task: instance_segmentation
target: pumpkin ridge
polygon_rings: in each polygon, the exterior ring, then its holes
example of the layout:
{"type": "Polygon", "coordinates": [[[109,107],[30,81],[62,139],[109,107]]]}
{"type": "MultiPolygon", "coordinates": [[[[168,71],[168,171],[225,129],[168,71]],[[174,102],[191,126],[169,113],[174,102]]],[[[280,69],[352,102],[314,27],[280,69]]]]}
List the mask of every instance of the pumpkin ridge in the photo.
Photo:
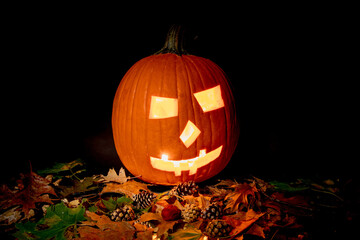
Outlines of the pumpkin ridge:
{"type": "MultiPolygon", "coordinates": [[[[134,90],[131,95],[129,107],[131,104],[131,109],[129,113],[130,117],[129,126],[130,132],[130,136],[129,138],[131,143],[131,150],[133,156],[135,151],[136,153],[136,149],[134,149],[134,145],[137,145],[133,143],[134,139],[134,136],[138,136],[137,132],[137,130],[135,123],[134,125],[135,121],[133,121],[134,117],[133,115],[135,107],[135,101],[138,90],[139,82],[143,79],[142,76],[147,66],[150,65],[151,61],[149,61],[149,57],[146,62],[142,63],[143,64],[138,72],[138,73],[134,79],[135,81],[136,79],[136,83],[134,84],[134,82],[131,84],[135,85],[133,88],[134,88],[134,90]]],[[[135,161],[133,161],[136,169],[139,167],[137,162],[134,158],[135,161]]]]}
{"type": "MultiPolygon", "coordinates": [[[[201,68],[200,70],[198,65],[193,59],[193,57],[189,57],[189,59],[193,65],[196,70],[197,73],[200,80],[201,85],[201,89],[206,89],[206,87],[203,75],[202,76],[202,72],[201,68]]],[[[202,134],[202,139],[203,145],[206,140],[206,133],[202,134]]],[[[212,123],[208,115],[204,115],[205,118],[210,120],[210,125],[211,127],[212,123]]],[[[210,133],[210,137],[212,137],[212,133],[210,130],[209,135],[210,133]]],[[[201,58],[197,58],[196,56],[196,59],[202,60],[201,58]]],[[[197,146],[198,151],[201,149],[197,146]]],[[[199,171],[196,173],[198,174],[201,172],[199,171]]],[[[207,149],[208,152],[211,149],[207,149]]],[[[208,172],[205,174],[208,174],[209,170],[208,172]]],[[[193,93],[195,93],[194,91],[193,93]]],[[[196,104],[198,104],[197,102],[196,104]]],[[[203,124],[202,122],[201,124],[203,124]]]]}

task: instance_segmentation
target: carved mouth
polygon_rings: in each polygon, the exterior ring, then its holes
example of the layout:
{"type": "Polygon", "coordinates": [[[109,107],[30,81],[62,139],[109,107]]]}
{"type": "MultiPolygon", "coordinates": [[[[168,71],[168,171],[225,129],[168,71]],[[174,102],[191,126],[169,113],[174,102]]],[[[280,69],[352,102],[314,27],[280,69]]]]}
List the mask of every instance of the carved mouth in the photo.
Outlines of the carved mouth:
{"type": "Polygon", "coordinates": [[[199,156],[191,159],[181,160],[169,160],[167,155],[163,154],[161,160],[160,158],[150,157],[151,164],[153,168],[164,171],[173,172],[175,173],[175,176],[181,176],[181,171],[190,171],[188,175],[192,175],[196,173],[198,168],[202,167],[207,165],[219,157],[222,151],[223,145],[208,153],[207,154],[205,149],[199,151],[199,156]]]}

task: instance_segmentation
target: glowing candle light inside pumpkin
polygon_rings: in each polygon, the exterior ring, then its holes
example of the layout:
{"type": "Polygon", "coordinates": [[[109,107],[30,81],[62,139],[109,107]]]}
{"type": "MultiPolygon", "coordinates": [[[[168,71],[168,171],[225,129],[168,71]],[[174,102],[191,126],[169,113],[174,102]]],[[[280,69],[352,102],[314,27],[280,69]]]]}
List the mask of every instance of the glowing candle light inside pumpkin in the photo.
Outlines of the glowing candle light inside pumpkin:
{"type": "Polygon", "coordinates": [[[189,120],[186,125],[181,135],[180,134],[180,138],[184,144],[187,148],[190,147],[197,138],[201,132],[195,125],[194,123],[193,123],[189,120]]]}
{"type": "Polygon", "coordinates": [[[162,119],[167,118],[174,117],[178,116],[178,99],[174,98],[169,98],[153,96],[151,98],[150,110],[149,115],[149,119],[162,119]]]}
{"type": "Polygon", "coordinates": [[[224,107],[224,102],[221,94],[221,90],[220,85],[200,92],[194,93],[194,96],[197,100],[203,111],[206,112],[212,111],[220,108],[224,107]]]}

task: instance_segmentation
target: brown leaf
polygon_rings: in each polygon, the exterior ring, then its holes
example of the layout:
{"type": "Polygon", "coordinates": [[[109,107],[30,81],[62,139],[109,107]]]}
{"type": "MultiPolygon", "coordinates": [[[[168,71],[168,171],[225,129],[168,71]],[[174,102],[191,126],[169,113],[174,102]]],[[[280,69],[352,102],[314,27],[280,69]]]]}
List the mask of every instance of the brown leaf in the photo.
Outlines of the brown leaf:
{"type": "MultiPolygon", "coordinates": [[[[129,223],[124,221],[122,222],[115,222],[110,220],[110,218],[104,215],[98,215],[94,213],[87,211],[86,214],[91,220],[96,221],[96,225],[101,231],[102,232],[96,231],[94,232],[97,233],[100,238],[97,239],[133,239],[133,237],[135,233],[135,228],[129,223]]],[[[90,230],[88,232],[92,233],[95,231],[90,230]]],[[[85,232],[83,232],[84,235],[88,234],[85,232]]],[[[89,229],[82,229],[87,231],[89,229]]],[[[81,237],[83,237],[82,234],[81,237]]]]}
{"type": "Polygon", "coordinates": [[[157,234],[159,238],[160,237],[167,232],[172,229],[173,229],[174,225],[179,221],[163,221],[157,226],[158,228],[157,234]]]}
{"type": "Polygon", "coordinates": [[[247,228],[253,223],[257,221],[260,217],[264,215],[266,213],[257,213],[251,209],[246,212],[240,212],[234,215],[229,216],[225,216],[222,218],[234,228],[230,234],[231,235],[237,235],[247,228]]]}
{"type": "Polygon", "coordinates": [[[248,234],[258,236],[264,238],[265,238],[264,228],[258,225],[259,224],[255,224],[245,233],[248,234]]]}
{"type": "Polygon", "coordinates": [[[155,220],[159,221],[163,221],[163,220],[160,214],[156,213],[147,212],[147,213],[142,214],[139,220],[141,222],[145,222],[155,220]]]}
{"type": "Polygon", "coordinates": [[[112,182],[123,183],[127,182],[128,178],[126,176],[124,167],[119,170],[119,174],[117,174],[114,168],[111,169],[109,169],[107,176],[101,176],[104,178],[105,182],[112,182]]]}
{"type": "Polygon", "coordinates": [[[100,194],[109,193],[119,193],[124,194],[130,197],[141,192],[139,191],[142,190],[148,191],[147,184],[138,182],[133,180],[130,181],[128,181],[122,184],[114,183],[107,183],[105,187],[103,189],[100,194]]]}
{"type": "Polygon", "coordinates": [[[236,189],[225,197],[225,202],[226,200],[228,201],[226,209],[230,209],[230,212],[234,212],[239,209],[238,208],[241,203],[245,204],[246,206],[248,203],[248,197],[249,195],[254,196],[257,191],[255,184],[256,183],[247,184],[249,183],[242,183],[231,186],[236,189]]]}
{"type": "Polygon", "coordinates": [[[206,207],[210,206],[210,201],[212,197],[210,196],[205,196],[201,194],[198,194],[200,195],[196,197],[192,196],[183,196],[183,197],[188,204],[194,204],[198,206],[198,207],[202,209],[202,208],[206,208],[206,207]]]}
{"type": "Polygon", "coordinates": [[[153,231],[152,229],[148,229],[145,231],[141,232],[137,232],[137,236],[136,239],[139,240],[152,240],[153,238],[153,231]]]}
{"type": "Polygon", "coordinates": [[[1,224],[10,225],[19,221],[22,217],[19,210],[18,211],[19,205],[8,210],[0,215],[0,222],[1,224]]]}
{"type": "Polygon", "coordinates": [[[15,192],[9,191],[11,190],[4,186],[1,188],[1,192],[5,194],[0,200],[0,204],[5,208],[16,205],[22,205],[22,210],[24,213],[26,218],[28,218],[30,209],[36,208],[35,203],[38,202],[46,202],[51,204],[53,203],[49,197],[47,193],[52,194],[56,196],[54,189],[49,185],[51,183],[51,179],[42,177],[33,172],[28,173],[30,174],[22,175],[20,180],[18,180],[19,185],[23,186],[22,190],[15,192]]]}

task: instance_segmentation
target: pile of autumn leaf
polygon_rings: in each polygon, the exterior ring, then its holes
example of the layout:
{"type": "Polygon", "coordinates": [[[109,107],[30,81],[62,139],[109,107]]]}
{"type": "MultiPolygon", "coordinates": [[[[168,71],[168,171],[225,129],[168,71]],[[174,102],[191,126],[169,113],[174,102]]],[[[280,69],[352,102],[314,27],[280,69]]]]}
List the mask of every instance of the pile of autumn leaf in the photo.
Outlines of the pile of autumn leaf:
{"type": "Polygon", "coordinates": [[[186,204],[194,204],[203,209],[215,203],[222,209],[223,215],[221,219],[225,221],[233,228],[227,239],[245,239],[249,236],[256,239],[269,239],[274,237],[279,228],[296,229],[293,239],[307,239],[302,227],[297,221],[297,213],[306,214],[311,210],[308,203],[304,198],[297,196],[287,196],[283,193],[276,190],[280,183],[271,184],[255,177],[244,179],[241,183],[234,180],[223,180],[211,186],[200,187],[195,195],[177,196],[170,194],[171,187],[160,191],[150,190],[162,188],[144,183],[135,178],[127,177],[123,168],[117,174],[114,169],[110,169],[107,175],[94,175],[90,177],[80,177],[85,170],[83,162],[77,160],[69,163],[55,164],[52,168],[23,175],[13,186],[1,185],[0,205],[1,209],[0,222],[3,233],[18,239],[162,239],[212,239],[205,234],[205,229],[210,220],[199,218],[195,221],[188,223],[179,215],[173,218],[168,216],[165,221],[161,211],[171,205],[174,209],[183,210],[186,204]],[[136,220],[113,222],[109,217],[116,208],[120,208],[128,204],[135,210],[136,220]],[[133,203],[133,196],[142,191],[148,191],[153,193],[156,197],[150,206],[144,209],[137,209],[133,203]]]}

